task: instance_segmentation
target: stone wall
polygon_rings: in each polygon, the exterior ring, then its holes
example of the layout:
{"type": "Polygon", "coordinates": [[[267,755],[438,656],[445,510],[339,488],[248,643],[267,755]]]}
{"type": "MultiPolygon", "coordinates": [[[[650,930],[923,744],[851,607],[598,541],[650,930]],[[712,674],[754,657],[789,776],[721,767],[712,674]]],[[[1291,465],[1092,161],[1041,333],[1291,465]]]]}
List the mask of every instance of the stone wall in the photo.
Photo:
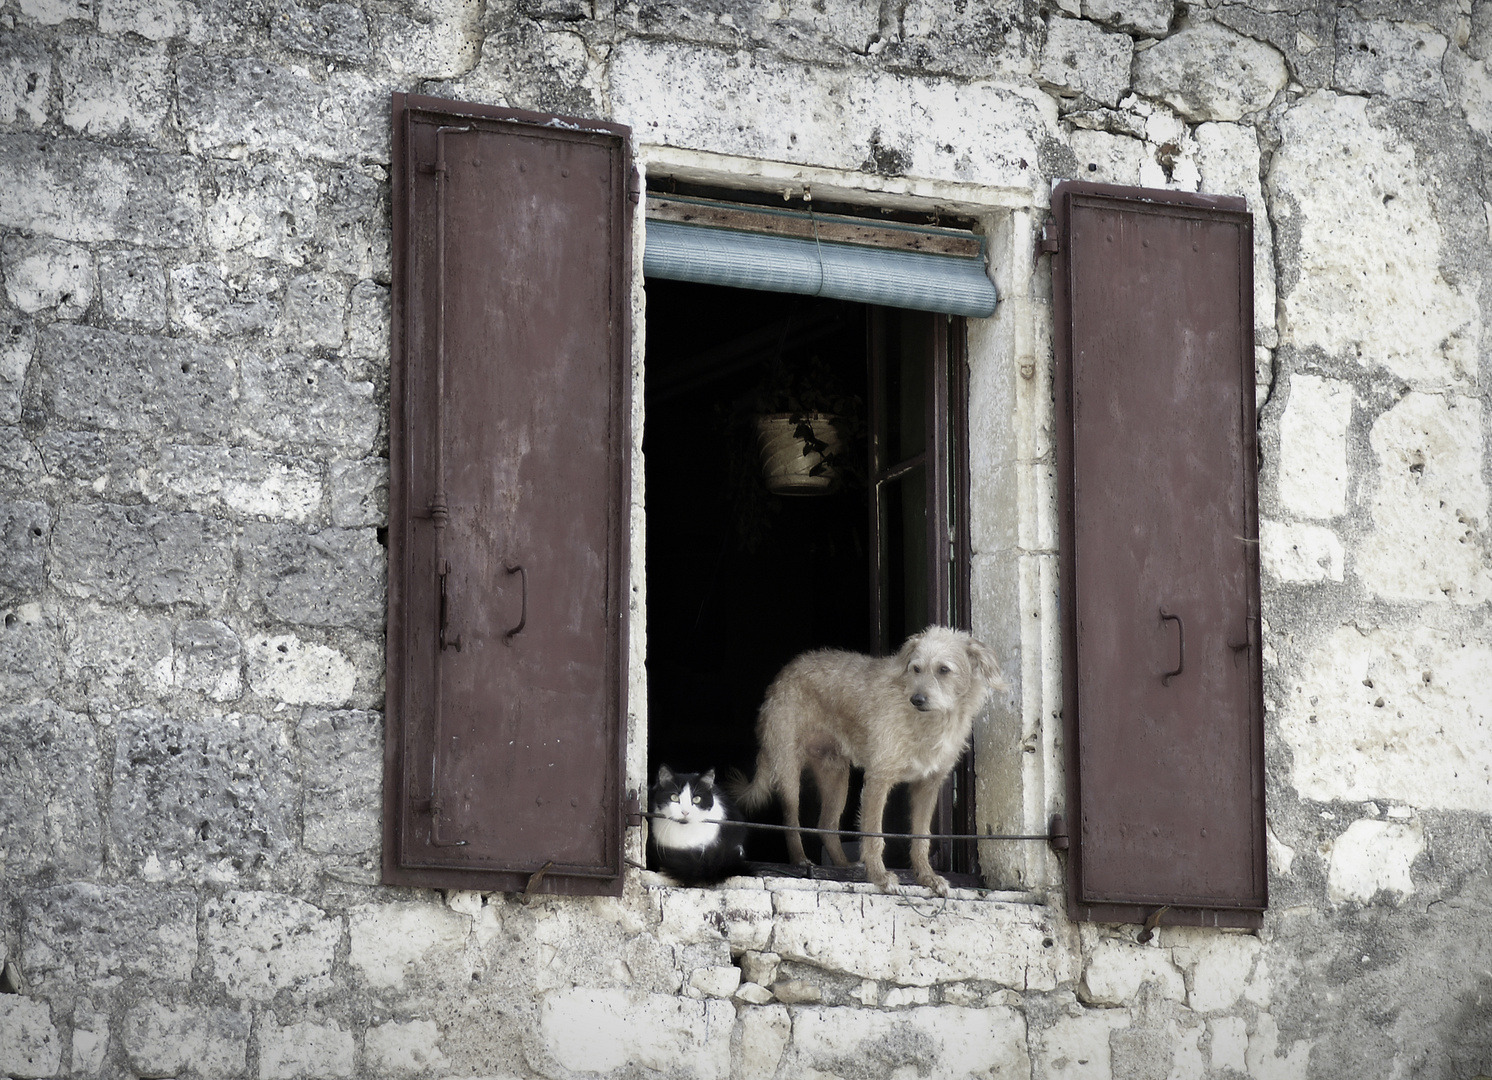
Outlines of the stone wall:
{"type": "MultiPolygon", "coordinates": [[[[1492,552],[1484,270],[1492,264],[1492,2],[1113,0],[781,0],[620,4],[596,0],[236,0],[4,0],[0,10],[0,1064],[8,1077],[1029,1077],[1033,1080],[1492,1076],[1492,552]],[[1131,927],[1069,925],[1056,880],[1029,875],[1036,893],[957,892],[949,900],[779,880],[692,891],[632,872],[620,900],[534,899],[379,886],[390,254],[388,94],[399,89],[630,123],[643,162],[693,153],[852,176],[871,201],[977,189],[1012,253],[994,267],[1007,313],[971,332],[989,445],[1006,440],[1018,479],[980,550],[1007,543],[1023,571],[1006,593],[1053,614],[1049,273],[1028,255],[1053,180],[1068,177],[1246,195],[1255,213],[1271,908],[1261,933],[1166,929],[1142,946],[1131,927]]],[[[994,635],[1020,696],[988,729],[1040,748],[1020,781],[1028,818],[1061,804],[1058,659],[1048,631],[994,635]]],[[[999,631],[998,587],[975,615],[999,631]]]]}

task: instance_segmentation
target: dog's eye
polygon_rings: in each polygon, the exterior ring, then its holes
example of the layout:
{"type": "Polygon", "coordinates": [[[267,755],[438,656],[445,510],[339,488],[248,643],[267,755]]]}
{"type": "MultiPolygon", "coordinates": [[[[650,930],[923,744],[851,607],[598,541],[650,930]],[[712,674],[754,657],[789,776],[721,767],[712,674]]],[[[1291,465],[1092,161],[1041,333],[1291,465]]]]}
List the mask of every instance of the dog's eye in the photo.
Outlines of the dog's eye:
{"type": "Polygon", "coordinates": [[[922,674],[922,669],[920,665],[913,665],[912,671],[916,674],[922,674]]]}
{"type": "Polygon", "coordinates": [[[939,667],[939,674],[946,675],[950,673],[952,669],[949,665],[945,664],[939,667]]]}

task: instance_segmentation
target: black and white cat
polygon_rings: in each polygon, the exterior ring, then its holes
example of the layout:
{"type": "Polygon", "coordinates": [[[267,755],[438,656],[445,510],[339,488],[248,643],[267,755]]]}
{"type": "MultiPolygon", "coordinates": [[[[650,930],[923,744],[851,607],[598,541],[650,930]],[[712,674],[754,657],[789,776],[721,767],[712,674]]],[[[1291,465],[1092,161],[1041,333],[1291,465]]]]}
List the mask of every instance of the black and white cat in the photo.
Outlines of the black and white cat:
{"type": "Polygon", "coordinates": [[[649,810],[657,816],[650,819],[650,846],[658,868],[683,881],[694,883],[719,881],[746,871],[744,850],[745,828],[738,824],[740,816],[723,792],[715,787],[715,772],[713,768],[701,774],[673,772],[666,764],[659,768],[657,782],[649,791],[649,810]]]}

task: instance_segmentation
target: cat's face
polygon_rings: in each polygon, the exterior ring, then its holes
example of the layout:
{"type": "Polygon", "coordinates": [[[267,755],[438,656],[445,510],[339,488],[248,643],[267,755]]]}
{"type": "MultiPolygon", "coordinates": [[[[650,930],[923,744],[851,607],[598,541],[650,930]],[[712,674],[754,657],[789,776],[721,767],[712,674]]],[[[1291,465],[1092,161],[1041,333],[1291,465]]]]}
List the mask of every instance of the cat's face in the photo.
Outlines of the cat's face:
{"type": "Polygon", "coordinates": [[[674,773],[664,765],[659,772],[658,782],[650,791],[650,801],[653,812],[662,814],[669,820],[685,823],[712,821],[718,817],[715,804],[714,769],[702,774],[674,773]]]}

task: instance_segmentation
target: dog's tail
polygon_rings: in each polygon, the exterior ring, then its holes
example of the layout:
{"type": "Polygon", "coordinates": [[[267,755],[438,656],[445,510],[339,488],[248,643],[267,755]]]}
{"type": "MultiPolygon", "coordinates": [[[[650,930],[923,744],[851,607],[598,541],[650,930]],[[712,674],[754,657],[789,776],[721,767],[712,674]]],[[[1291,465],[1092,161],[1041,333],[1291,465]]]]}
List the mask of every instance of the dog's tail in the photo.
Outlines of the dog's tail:
{"type": "Polygon", "coordinates": [[[773,785],[771,776],[765,762],[759,758],[755,777],[750,780],[738,769],[730,769],[725,782],[726,789],[741,810],[746,813],[752,813],[762,808],[771,800],[773,793],[773,785]]]}

